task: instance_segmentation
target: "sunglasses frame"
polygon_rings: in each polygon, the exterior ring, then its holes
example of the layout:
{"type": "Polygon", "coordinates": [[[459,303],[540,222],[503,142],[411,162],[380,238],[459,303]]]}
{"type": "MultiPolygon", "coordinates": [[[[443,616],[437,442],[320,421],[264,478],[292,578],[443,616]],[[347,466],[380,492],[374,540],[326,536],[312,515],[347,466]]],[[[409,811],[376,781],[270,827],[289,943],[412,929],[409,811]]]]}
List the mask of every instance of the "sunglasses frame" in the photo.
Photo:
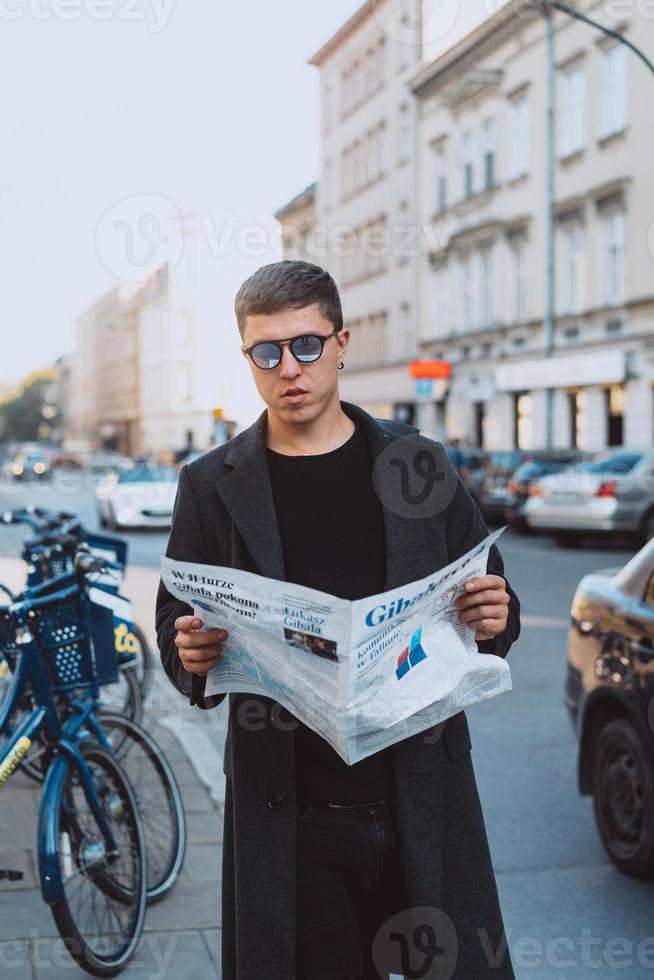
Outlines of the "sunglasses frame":
{"type": "Polygon", "coordinates": [[[292,355],[298,362],[303,365],[315,363],[322,355],[325,342],[332,337],[340,333],[340,329],[336,329],[331,334],[325,335],[309,333],[298,335],[294,337],[278,341],[261,341],[247,348],[244,346],[241,347],[242,351],[248,355],[256,367],[261,370],[272,370],[278,367],[281,363],[283,356],[283,348],[288,345],[292,355]],[[292,346],[293,342],[304,337],[315,337],[321,341],[321,349],[317,356],[312,360],[308,361],[300,359],[293,350],[292,346]],[[278,363],[266,368],[256,363],[251,353],[255,348],[265,344],[270,344],[277,347],[280,351],[278,363]]]}

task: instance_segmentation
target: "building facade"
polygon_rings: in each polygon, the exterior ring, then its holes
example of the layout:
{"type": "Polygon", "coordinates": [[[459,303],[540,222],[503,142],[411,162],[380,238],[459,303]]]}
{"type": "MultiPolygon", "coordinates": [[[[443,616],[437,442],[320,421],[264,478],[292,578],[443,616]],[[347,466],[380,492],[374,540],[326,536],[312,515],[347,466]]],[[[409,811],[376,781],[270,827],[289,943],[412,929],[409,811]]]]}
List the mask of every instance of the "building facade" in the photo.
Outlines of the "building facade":
{"type": "MultiPolygon", "coordinates": [[[[460,437],[489,449],[538,448],[546,446],[546,388],[554,389],[553,444],[596,451],[610,445],[649,446],[654,436],[654,245],[651,176],[654,171],[654,140],[646,123],[654,81],[643,64],[622,44],[564,14],[556,16],[555,213],[555,321],[553,354],[544,358],[546,293],[546,168],[547,52],[544,20],[527,2],[501,9],[445,53],[415,71],[409,83],[419,101],[419,224],[428,231],[431,244],[419,266],[420,357],[448,360],[453,371],[447,390],[420,403],[421,427],[460,437]]],[[[584,4],[591,14],[647,51],[652,23],[631,5],[621,5],[621,21],[609,20],[604,4],[584,4]]]]}
{"type": "Polygon", "coordinates": [[[282,246],[285,259],[302,260],[312,262],[317,260],[317,256],[313,252],[315,239],[316,217],[316,193],[317,185],[315,181],[275,213],[275,218],[282,224],[282,246]]]}
{"type": "Polygon", "coordinates": [[[415,384],[406,367],[417,351],[416,310],[418,244],[415,239],[416,215],[416,99],[405,81],[421,58],[421,38],[402,0],[369,0],[309,61],[321,70],[321,174],[316,193],[316,227],[313,247],[315,261],[329,269],[339,287],[350,341],[340,382],[341,397],[359,404],[376,415],[412,421],[415,413],[415,384]]]}

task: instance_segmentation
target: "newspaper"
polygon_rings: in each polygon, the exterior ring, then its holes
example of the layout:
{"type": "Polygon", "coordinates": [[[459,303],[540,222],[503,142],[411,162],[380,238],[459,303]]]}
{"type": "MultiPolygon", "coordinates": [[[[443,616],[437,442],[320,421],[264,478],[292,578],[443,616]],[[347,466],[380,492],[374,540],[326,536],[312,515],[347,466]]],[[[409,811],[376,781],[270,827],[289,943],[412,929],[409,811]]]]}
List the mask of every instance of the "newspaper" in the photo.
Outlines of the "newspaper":
{"type": "Polygon", "coordinates": [[[271,697],[323,738],[351,765],[394,743],[449,718],[464,707],[512,689],[509,665],[502,657],[477,651],[474,629],[458,622],[455,600],[463,591],[464,580],[486,574],[489,549],[507,525],[493,532],[462,557],[424,578],[386,592],[352,601],[306,587],[231,568],[182,562],[161,558],[162,578],[170,593],[189,604],[203,623],[203,629],[221,627],[229,631],[220,660],[206,678],[205,696],[230,692],[249,693],[271,697]]]}

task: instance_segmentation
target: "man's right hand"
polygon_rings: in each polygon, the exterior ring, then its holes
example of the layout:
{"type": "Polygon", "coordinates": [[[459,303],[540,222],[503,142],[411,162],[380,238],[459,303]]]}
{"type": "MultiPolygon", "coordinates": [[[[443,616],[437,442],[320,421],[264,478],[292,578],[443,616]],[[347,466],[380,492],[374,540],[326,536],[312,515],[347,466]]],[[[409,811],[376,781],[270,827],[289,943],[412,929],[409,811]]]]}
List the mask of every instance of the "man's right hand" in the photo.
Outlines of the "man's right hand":
{"type": "Polygon", "coordinates": [[[228,636],[227,631],[220,629],[212,629],[205,631],[201,631],[202,621],[194,616],[183,616],[176,619],[174,625],[177,633],[174,641],[177,647],[179,656],[186,671],[205,677],[211,669],[215,666],[223,652],[221,644],[228,636]]]}

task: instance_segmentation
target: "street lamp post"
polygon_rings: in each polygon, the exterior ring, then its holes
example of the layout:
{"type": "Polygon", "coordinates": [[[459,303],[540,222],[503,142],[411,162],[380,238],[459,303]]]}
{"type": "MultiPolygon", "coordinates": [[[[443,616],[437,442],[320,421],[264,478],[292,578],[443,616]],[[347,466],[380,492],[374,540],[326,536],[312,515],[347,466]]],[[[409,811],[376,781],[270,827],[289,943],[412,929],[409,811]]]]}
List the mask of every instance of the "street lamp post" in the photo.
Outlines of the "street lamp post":
{"type": "MultiPolygon", "coordinates": [[[[547,43],[547,81],[546,140],[547,144],[546,157],[546,288],[545,335],[544,357],[551,358],[554,347],[555,258],[554,229],[554,142],[555,86],[554,24],[552,10],[548,7],[543,11],[546,21],[547,43]]],[[[549,385],[545,388],[546,402],[546,448],[553,448],[554,389],[549,385]]]]}
{"type": "MultiPolygon", "coordinates": [[[[555,90],[554,11],[557,10],[585,23],[626,46],[654,73],[654,64],[643,51],[617,31],[612,30],[565,3],[554,0],[530,0],[530,5],[538,8],[545,18],[547,38],[546,152],[546,303],[544,323],[544,357],[552,357],[554,346],[555,256],[554,219],[554,172],[555,150],[554,146],[555,90]]],[[[546,448],[553,448],[553,416],[554,388],[546,387],[546,448]]]]}

